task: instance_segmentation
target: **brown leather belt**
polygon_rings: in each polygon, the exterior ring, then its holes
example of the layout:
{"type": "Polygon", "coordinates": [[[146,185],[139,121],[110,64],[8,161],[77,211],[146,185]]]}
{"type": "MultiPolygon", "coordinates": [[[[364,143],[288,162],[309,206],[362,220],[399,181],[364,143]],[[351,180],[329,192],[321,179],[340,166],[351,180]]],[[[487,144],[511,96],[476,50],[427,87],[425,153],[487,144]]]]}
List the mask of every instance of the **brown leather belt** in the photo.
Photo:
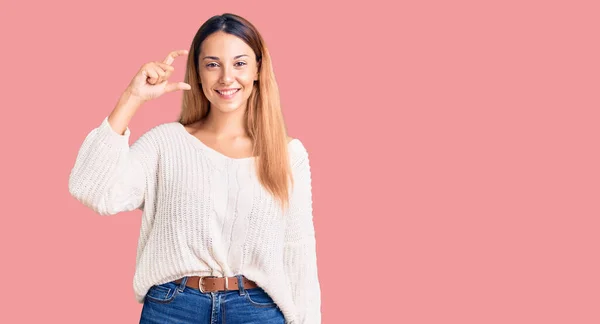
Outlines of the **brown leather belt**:
{"type": "MultiPolygon", "coordinates": [[[[211,292],[237,290],[239,289],[237,277],[221,277],[203,276],[205,277],[197,276],[189,276],[187,281],[186,286],[197,289],[204,293],[211,292]]],[[[245,277],[242,277],[242,281],[245,289],[257,288],[258,286],[255,282],[250,280],[245,277]]],[[[173,282],[177,284],[181,283],[182,279],[178,279],[173,282]]]]}

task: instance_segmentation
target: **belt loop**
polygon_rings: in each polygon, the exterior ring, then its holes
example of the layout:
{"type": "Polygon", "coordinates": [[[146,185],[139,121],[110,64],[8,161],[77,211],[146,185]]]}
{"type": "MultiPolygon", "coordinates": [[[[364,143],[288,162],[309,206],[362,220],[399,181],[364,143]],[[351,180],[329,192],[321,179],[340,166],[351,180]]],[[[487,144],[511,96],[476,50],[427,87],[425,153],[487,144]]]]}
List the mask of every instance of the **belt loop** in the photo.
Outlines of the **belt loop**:
{"type": "Polygon", "coordinates": [[[178,288],[177,288],[179,292],[183,292],[186,286],[187,280],[188,280],[188,276],[184,276],[181,281],[178,288]]]}
{"type": "Polygon", "coordinates": [[[245,291],[244,285],[242,277],[244,276],[240,274],[235,276],[236,277],[238,282],[239,292],[240,296],[245,296],[246,292],[245,291]]]}

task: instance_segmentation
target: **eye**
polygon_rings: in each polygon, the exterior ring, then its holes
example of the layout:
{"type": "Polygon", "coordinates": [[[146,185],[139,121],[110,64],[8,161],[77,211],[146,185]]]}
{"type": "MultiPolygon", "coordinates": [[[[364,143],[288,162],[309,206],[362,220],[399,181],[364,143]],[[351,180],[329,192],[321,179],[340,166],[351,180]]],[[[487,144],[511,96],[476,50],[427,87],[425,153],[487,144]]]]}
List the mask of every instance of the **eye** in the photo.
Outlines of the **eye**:
{"type": "Polygon", "coordinates": [[[214,62],[212,62],[205,65],[205,66],[209,68],[218,66],[218,64],[214,62]]]}
{"type": "Polygon", "coordinates": [[[236,66],[242,66],[248,64],[246,62],[240,61],[238,62],[236,62],[236,66]]]}

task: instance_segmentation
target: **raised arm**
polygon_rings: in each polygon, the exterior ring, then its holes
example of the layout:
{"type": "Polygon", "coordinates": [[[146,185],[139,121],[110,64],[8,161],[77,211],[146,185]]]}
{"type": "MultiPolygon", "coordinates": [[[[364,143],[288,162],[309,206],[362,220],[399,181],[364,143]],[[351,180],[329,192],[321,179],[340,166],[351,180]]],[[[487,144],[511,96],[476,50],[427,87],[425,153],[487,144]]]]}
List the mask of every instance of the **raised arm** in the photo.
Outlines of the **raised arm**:
{"type": "Polygon", "coordinates": [[[72,196],[101,215],[110,215],[143,207],[146,197],[153,189],[159,150],[154,132],[150,131],[142,135],[130,148],[129,143],[130,131],[128,126],[132,118],[145,101],[157,98],[166,93],[178,90],[190,90],[190,85],[183,82],[171,83],[167,81],[174,69],[171,65],[176,57],[187,54],[187,50],[172,51],[162,62],[150,62],[143,65],[136,74],[111,113],[103,120],[101,124],[87,135],[80,148],[69,178],[69,191],[72,196]]]}

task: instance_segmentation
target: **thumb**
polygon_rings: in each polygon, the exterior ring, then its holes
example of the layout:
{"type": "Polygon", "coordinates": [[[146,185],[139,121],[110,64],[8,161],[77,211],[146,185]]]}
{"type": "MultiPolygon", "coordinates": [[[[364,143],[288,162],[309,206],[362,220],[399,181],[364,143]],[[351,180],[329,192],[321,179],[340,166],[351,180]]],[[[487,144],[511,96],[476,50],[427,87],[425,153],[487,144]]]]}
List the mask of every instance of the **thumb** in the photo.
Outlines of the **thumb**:
{"type": "Polygon", "coordinates": [[[165,92],[173,92],[179,90],[190,90],[191,88],[192,87],[188,84],[184,82],[179,82],[177,83],[168,83],[165,88],[165,92]]]}

